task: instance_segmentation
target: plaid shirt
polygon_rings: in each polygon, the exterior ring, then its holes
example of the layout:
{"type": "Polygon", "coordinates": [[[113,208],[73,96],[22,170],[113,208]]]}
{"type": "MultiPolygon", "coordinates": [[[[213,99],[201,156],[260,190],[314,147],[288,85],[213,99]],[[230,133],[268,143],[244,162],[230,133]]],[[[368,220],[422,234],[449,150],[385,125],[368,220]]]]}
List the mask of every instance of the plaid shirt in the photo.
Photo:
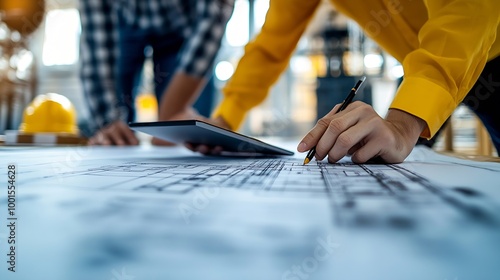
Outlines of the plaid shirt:
{"type": "Polygon", "coordinates": [[[80,5],[80,13],[82,26],[81,43],[81,78],[84,91],[94,123],[89,123],[92,132],[116,120],[126,120],[127,112],[118,106],[118,99],[115,87],[115,69],[119,51],[117,47],[118,37],[118,17],[124,20],[126,25],[143,29],[155,29],[163,31],[172,31],[183,36],[186,40],[181,51],[180,65],[177,70],[194,76],[201,77],[207,74],[211,68],[221,43],[225,28],[234,8],[234,0],[81,0],[80,5]]]}

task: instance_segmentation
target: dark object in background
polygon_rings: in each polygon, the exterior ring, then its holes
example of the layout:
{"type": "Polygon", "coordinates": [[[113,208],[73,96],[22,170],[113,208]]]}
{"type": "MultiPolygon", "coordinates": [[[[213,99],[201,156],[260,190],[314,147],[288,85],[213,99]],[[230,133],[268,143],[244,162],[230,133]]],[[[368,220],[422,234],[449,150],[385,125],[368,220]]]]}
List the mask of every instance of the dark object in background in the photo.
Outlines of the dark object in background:
{"type": "MultiPolygon", "coordinates": [[[[332,13],[332,22],[321,34],[324,44],[323,54],[326,60],[326,73],[324,77],[317,77],[317,87],[316,91],[317,97],[317,119],[322,117],[332,110],[335,105],[343,102],[345,97],[345,92],[350,92],[353,85],[358,81],[360,77],[349,75],[345,68],[344,62],[345,54],[349,50],[349,40],[356,40],[349,37],[349,32],[346,26],[342,26],[333,24],[333,20],[337,15],[332,13]]],[[[356,95],[355,100],[359,100],[371,105],[372,103],[372,92],[369,77],[364,84],[359,90],[356,95]]]]}
{"type": "MultiPolygon", "coordinates": [[[[360,78],[355,76],[345,76],[344,75],[337,77],[318,77],[317,80],[317,119],[322,117],[332,110],[333,107],[337,104],[342,103],[345,96],[345,92],[349,92],[358,79],[360,78]]],[[[372,89],[368,77],[367,80],[357,93],[354,101],[362,101],[368,104],[372,104],[372,89]]]]}
{"type": "Polygon", "coordinates": [[[428,139],[420,137],[419,138],[417,141],[416,145],[422,145],[432,148],[437,141],[439,137],[442,132],[446,127],[450,120],[449,117],[441,127],[431,139],[428,139]]]}

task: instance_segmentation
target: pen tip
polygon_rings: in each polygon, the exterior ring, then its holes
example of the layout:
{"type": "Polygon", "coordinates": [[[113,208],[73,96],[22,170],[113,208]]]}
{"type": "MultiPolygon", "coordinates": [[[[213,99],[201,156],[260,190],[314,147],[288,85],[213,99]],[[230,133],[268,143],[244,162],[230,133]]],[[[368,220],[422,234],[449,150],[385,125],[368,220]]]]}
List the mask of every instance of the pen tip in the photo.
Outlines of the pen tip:
{"type": "Polygon", "coordinates": [[[303,164],[303,165],[307,165],[310,161],[310,159],[309,158],[305,158],[303,164]]]}

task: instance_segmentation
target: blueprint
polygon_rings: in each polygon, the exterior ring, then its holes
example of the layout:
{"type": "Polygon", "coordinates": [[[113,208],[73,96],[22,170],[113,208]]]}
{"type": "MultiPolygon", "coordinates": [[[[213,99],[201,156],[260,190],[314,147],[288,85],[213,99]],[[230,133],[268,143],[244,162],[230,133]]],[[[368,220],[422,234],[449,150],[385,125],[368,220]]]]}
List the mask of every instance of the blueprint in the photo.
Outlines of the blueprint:
{"type": "MultiPolygon", "coordinates": [[[[473,162],[442,156],[424,148],[416,149],[404,164],[354,164],[347,157],[335,164],[314,161],[307,165],[302,165],[302,155],[291,157],[207,157],[191,153],[179,148],[133,148],[124,154],[120,148],[84,147],[52,150],[48,149],[39,153],[39,158],[33,156],[31,152],[21,153],[12,152],[22,171],[23,185],[27,186],[44,184],[57,187],[106,191],[150,193],[157,195],[184,195],[189,194],[200,188],[234,189],[255,195],[265,196],[310,197],[331,197],[332,207],[351,209],[353,211],[335,211],[337,222],[342,223],[350,215],[355,212],[358,220],[378,220],[373,217],[360,218],[363,212],[370,213],[373,207],[382,207],[398,209],[403,205],[408,214],[414,215],[413,208],[425,209],[430,205],[437,206],[444,205],[472,216],[476,215],[487,220],[489,213],[480,205],[475,205],[469,199],[481,191],[463,184],[469,178],[473,178],[473,185],[479,185],[491,192],[491,196],[497,196],[497,188],[480,182],[493,182],[500,174],[500,164],[473,162]],[[451,168],[456,170],[451,177],[441,175],[451,168]],[[483,173],[488,175],[477,176],[483,173]]],[[[403,211],[398,211],[401,215],[393,223],[406,223],[403,211]]]]}
{"type": "MultiPolygon", "coordinates": [[[[403,164],[353,164],[348,157],[335,164],[323,161],[302,165],[303,155],[287,157],[206,157],[178,147],[165,148],[141,146],[132,147],[0,148],[2,176],[7,177],[7,166],[15,166],[17,173],[18,240],[19,274],[8,274],[4,266],[0,267],[0,279],[33,279],[32,270],[51,279],[160,279],[218,279],[306,279],[304,275],[311,279],[366,279],[367,274],[379,279],[485,279],[499,273],[497,266],[500,254],[490,248],[500,247],[498,232],[500,225],[500,164],[459,159],[441,155],[425,148],[416,148],[403,164]],[[292,274],[296,265],[302,265],[313,256],[317,244],[330,244],[332,254],[306,274],[292,274]],[[124,273],[136,278],[124,278],[124,273]]],[[[0,221],[7,221],[7,191],[0,192],[0,221]]],[[[0,230],[0,253],[4,256],[8,247],[4,237],[9,235],[2,223],[0,230]]]]}

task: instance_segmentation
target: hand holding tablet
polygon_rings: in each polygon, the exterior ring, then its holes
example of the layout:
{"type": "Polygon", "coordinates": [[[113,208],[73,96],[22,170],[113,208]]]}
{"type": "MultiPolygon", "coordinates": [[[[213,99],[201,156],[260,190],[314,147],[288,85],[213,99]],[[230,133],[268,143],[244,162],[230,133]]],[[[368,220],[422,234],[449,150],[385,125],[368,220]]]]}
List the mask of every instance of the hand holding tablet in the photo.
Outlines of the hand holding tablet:
{"type": "Polygon", "coordinates": [[[211,147],[221,147],[223,152],[242,154],[280,155],[293,155],[293,152],[274,146],[251,137],[246,136],[226,129],[221,128],[203,121],[197,120],[180,120],[178,121],[148,122],[146,123],[130,123],[129,126],[134,130],[149,134],[161,139],[175,143],[180,144],[190,143],[196,145],[205,145],[211,147]]]}

